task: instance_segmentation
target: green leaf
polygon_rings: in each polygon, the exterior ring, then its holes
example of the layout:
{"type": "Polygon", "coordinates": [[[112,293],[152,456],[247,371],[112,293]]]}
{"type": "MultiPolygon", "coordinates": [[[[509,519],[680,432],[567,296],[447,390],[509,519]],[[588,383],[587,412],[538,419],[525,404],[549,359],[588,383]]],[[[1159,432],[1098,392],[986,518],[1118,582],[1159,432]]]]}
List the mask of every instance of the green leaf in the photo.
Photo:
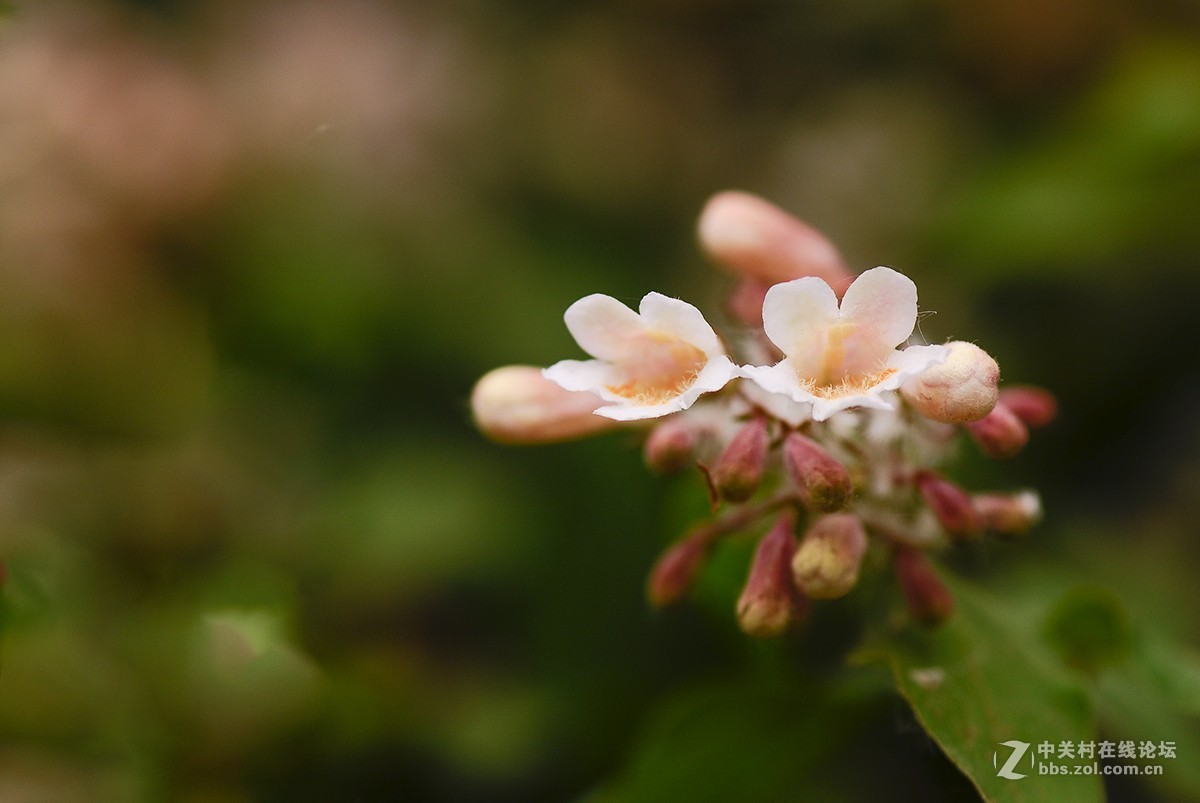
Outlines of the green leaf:
{"type": "Polygon", "coordinates": [[[833,757],[846,752],[871,702],[879,700],[879,681],[861,675],[839,685],[807,683],[798,677],[783,678],[780,682],[722,682],[687,690],[668,699],[656,710],[622,773],[590,799],[591,803],[684,800],[694,803],[722,803],[733,800],[840,800],[838,791],[813,780],[821,768],[833,757]]]}
{"type": "Polygon", "coordinates": [[[882,660],[890,667],[898,689],[928,733],[988,801],[1103,801],[1103,787],[1097,775],[1039,776],[1036,746],[1043,741],[1093,741],[1097,730],[1089,701],[1078,680],[1066,673],[1036,632],[1037,619],[1015,615],[1006,603],[960,581],[950,582],[959,607],[953,617],[937,629],[926,629],[910,623],[878,636],[857,654],[856,661],[882,660]],[[1015,780],[997,774],[1014,750],[1001,744],[1012,740],[1030,744],[1014,773],[1028,776],[1015,780]]]}

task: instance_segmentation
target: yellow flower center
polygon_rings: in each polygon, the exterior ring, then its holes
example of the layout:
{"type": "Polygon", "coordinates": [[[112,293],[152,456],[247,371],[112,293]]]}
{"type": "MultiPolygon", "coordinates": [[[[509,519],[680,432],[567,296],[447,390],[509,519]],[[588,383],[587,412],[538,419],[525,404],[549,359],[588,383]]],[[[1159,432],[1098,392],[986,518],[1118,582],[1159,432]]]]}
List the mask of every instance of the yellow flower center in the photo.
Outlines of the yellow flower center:
{"type": "Polygon", "coordinates": [[[703,351],[673,335],[657,331],[649,331],[639,335],[632,345],[629,356],[620,365],[624,381],[607,387],[610,392],[639,404],[650,405],[663,403],[682,394],[692,385],[707,362],[707,357],[703,351]]]}

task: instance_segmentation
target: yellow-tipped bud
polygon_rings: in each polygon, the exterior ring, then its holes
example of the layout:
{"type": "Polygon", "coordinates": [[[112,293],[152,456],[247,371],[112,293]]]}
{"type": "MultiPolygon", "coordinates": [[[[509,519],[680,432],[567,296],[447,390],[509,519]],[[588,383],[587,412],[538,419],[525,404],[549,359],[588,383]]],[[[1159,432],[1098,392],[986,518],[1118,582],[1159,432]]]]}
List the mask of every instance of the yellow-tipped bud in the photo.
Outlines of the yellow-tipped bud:
{"type": "Polygon", "coordinates": [[[795,550],[794,517],[790,514],[784,514],[772,529],[759,541],[746,584],[737,603],[737,616],[741,629],[751,636],[767,638],[781,635],[803,610],[804,602],[793,585],[791,564],[795,550]]]}
{"type": "Polygon", "coordinates": [[[808,529],[793,560],[792,567],[796,585],[807,596],[816,599],[830,599],[844,596],[857,584],[861,563],[867,547],[867,539],[860,520],[852,514],[833,514],[821,517],[808,529]]]}
{"type": "Polygon", "coordinates": [[[712,482],[721,497],[732,502],[742,502],[748,500],[757,490],[763,477],[769,442],[769,431],[766,419],[756,417],[744,425],[731,440],[712,471],[712,482]]]}
{"type": "Polygon", "coordinates": [[[550,443],[578,438],[619,427],[619,423],[592,412],[604,402],[592,393],[568,391],[543,376],[540,369],[530,366],[504,366],[487,373],[475,385],[471,398],[471,408],[476,425],[486,436],[500,443],[517,444],[550,443]]]}
{"type": "Polygon", "coordinates": [[[823,447],[815,441],[799,433],[790,433],[785,440],[783,449],[786,466],[795,483],[802,502],[807,509],[817,512],[832,512],[842,509],[849,501],[852,491],[851,479],[846,468],[823,447]]]}
{"type": "Polygon", "coordinates": [[[973,506],[987,529],[1001,535],[1015,536],[1024,534],[1041,519],[1042,507],[1040,498],[1036,491],[1028,490],[1013,494],[978,494],[972,498],[973,506]]]}
{"type": "Polygon", "coordinates": [[[945,423],[966,423],[982,419],[995,407],[998,397],[999,368],[994,359],[979,347],[969,342],[957,341],[947,344],[950,353],[944,363],[930,367],[903,385],[900,391],[905,399],[926,418],[945,423]]]}

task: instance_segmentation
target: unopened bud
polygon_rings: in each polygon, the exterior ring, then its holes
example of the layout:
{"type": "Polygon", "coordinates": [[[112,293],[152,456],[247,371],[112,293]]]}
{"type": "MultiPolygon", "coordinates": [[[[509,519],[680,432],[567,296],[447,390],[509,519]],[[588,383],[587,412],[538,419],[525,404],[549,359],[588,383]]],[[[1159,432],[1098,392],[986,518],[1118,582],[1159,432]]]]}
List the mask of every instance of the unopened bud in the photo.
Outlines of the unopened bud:
{"type": "Polygon", "coordinates": [[[704,562],[712,542],[711,532],[707,528],[702,528],[685,537],[671,546],[662,554],[652,570],[647,582],[647,595],[650,602],[657,607],[663,607],[677,602],[687,593],[704,562]]]}
{"type": "Polygon", "coordinates": [[[785,440],[783,449],[786,466],[797,487],[802,502],[807,509],[817,512],[832,512],[842,509],[849,501],[852,491],[850,476],[845,467],[822,446],[810,438],[799,433],[790,433],[785,440]]]}
{"type": "Polygon", "coordinates": [[[775,525],[759,542],[751,566],[747,582],[739,598],[736,611],[740,627],[748,635],[767,638],[781,635],[796,617],[804,603],[793,585],[791,563],[795,552],[794,517],[790,514],[784,514],[775,525]]]}
{"type": "Polygon", "coordinates": [[[903,385],[900,390],[905,399],[925,417],[944,423],[965,423],[982,419],[995,407],[998,396],[999,368],[994,359],[979,347],[969,342],[957,341],[947,344],[949,352],[946,362],[930,367],[903,385]]]}
{"type": "Polygon", "coordinates": [[[928,508],[932,511],[946,532],[956,540],[967,540],[979,535],[982,528],[982,519],[974,506],[971,497],[957,485],[933,472],[925,471],[917,476],[917,487],[928,508]]]}
{"type": "Polygon", "coordinates": [[[769,444],[768,424],[765,418],[755,417],[744,425],[731,440],[712,471],[712,483],[722,498],[732,502],[743,502],[752,497],[762,481],[769,444]]]}
{"type": "Polygon", "coordinates": [[[895,554],[895,570],[909,611],[916,620],[926,625],[936,625],[946,620],[954,611],[954,598],[931,564],[923,554],[909,549],[900,549],[895,554]]]}
{"type": "Polygon", "coordinates": [[[1008,386],[1001,390],[999,395],[1000,401],[1014,413],[1028,428],[1040,428],[1050,423],[1057,415],[1057,402],[1053,394],[1042,388],[1029,385],[1020,385],[1016,386],[1008,386]]]}
{"type": "Polygon", "coordinates": [[[1042,507],[1039,495],[1034,491],[1028,490],[1013,494],[980,494],[973,497],[972,502],[985,527],[990,531],[1003,535],[1022,535],[1041,519],[1042,507]]]}
{"type": "Polygon", "coordinates": [[[738,276],[755,279],[768,286],[807,276],[816,276],[826,281],[840,296],[854,279],[837,250],[824,235],[765,200],[745,192],[728,191],[712,196],[701,215],[698,226],[699,239],[703,247],[718,263],[738,276]]]}
{"type": "Polygon", "coordinates": [[[529,366],[505,366],[489,372],[476,383],[471,398],[472,413],[477,426],[486,436],[500,443],[519,444],[547,443],[574,439],[621,426],[618,422],[594,414],[594,410],[605,402],[590,392],[568,391],[542,376],[541,369],[529,366]]]}
{"type": "Polygon", "coordinates": [[[699,439],[695,428],[683,420],[669,419],[654,428],[647,439],[644,448],[644,458],[648,467],[657,472],[665,474],[675,473],[686,467],[694,460],[696,447],[699,439]]]}
{"type": "Polygon", "coordinates": [[[857,584],[861,563],[867,547],[867,537],[859,519],[851,514],[833,514],[821,517],[807,531],[792,563],[793,574],[797,587],[807,596],[816,599],[830,599],[844,596],[857,584]]]}
{"type": "Polygon", "coordinates": [[[1022,450],[1028,442],[1029,436],[1028,427],[1004,404],[998,402],[993,410],[981,420],[966,424],[967,429],[985,454],[996,459],[1005,459],[1012,458],[1022,450]]]}

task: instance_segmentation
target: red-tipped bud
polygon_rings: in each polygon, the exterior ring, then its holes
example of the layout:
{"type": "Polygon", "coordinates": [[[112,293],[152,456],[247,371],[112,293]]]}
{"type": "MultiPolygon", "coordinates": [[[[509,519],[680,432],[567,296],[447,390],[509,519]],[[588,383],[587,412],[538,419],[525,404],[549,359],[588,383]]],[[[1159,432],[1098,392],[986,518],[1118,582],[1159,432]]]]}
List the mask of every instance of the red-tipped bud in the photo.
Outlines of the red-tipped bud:
{"type": "Polygon", "coordinates": [[[786,466],[797,487],[802,502],[807,509],[817,512],[832,512],[842,509],[849,501],[852,491],[852,486],[848,470],[822,446],[810,438],[799,433],[790,433],[785,440],[783,449],[786,466]]]}
{"type": "Polygon", "coordinates": [[[916,620],[926,625],[936,625],[946,620],[954,612],[954,598],[924,554],[912,550],[902,549],[895,552],[895,570],[909,611],[916,620]]]}
{"type": "Polygon", "coordinates": [[[917,487],[926,504],[950,536],[957,540],[969,540],[979,535],[982,529],[982,519],[973,504],[971,497],[957,485],[933,472],[923,471],[917,477],[917,487]]]}
{"type": "Polygon", "coordinates": [[[985,454],[996,459],[1010,459],[1021,451],[1028,442],[1029,436],[1028,428],[1004,403],[997,403],[993,411],[981,420],[965,425],[969,432],[985,454]]]}
{"type": "Polygon", "coordinates": [[[861,563],[867,547],[867,538],[859,518],[850,514],[833,514],[821,517],[807,531],[792,563],[793,574],[797,587],[807,596],[816,599],[830,599],[844,596],[857,584],[861,563]]]}
{"type": "Polygon", "coordinates": [[[1014,536],[1024,534],[1041,519],[1042,507],[1039,495],[1034,491],[1028,490],[1013,494],[980,494],[973,497],[972,502],[975,509],[987,529],[998,534],[1014,536]]]}
{"type": "Polygon", "coordinates": [[[647,595],[650,603],[658,607],[663,607],[677,602],[686,594],[703,564],[712,542],[712,536],[709,529],[701,528],[672,545],[662,554],[652,570],[647,585],[647,595]]]}
{"type": "Polygon", "coordinates": [[[683,420],[671,419],[656,426],[649,435],[644,446],[644,458],[647,466],[654,471],[665,474],[676,473],[689,465],[695,460],[695,452],[699,439],[696,429],[683,420]]]}
{"type": "Polygon", "coordinates": [[[728,191],[717,194],[709,200],[699,219],[698,232],[702,247],[722,266],[736,275],[771,285],[807,276],[816,276],[826,281],[840,296],[854,279],[834,246],[821,233],[761,198],[744,192],[728,191]]]}
{"type": "Polygon", "coordinates": [[[794,517],[790,514],[784,514],[775,525],[759,542],[751,566],[747,582],[739,598],[736,610],[740,628],[749,635],[766,638],[778,636],[803,612],[804,601],[797,592],[792,581],[791,561],[795,552],[794,517]]]}
{"type": "Polygon", "coordinates": [[[944,423],[964,423],[984,418],[995,406],[998,396],[999,368],[994,359],[979,347],[969,342],[957,341],[947,344],[949,353],[945,362],[932,366],[904,384],[900,389],[904,398],[925,417],[944,423]]]}
{"type": "Polygon", "coordinates": [[[619,427],[620,423],[592,412],[605,403],[592,393],[568,391],[543,376],[540,369],[529,366],[505,366],[489,372],[476,383],[470,400],[475,423],[483,434],[500,443],[519,444],[547,443],[568,440],[619,427]]]}
{"type": "Polygon", "coordinates": [[[759,328],[763,326],[762,310],[768,285],[752,279],[746,279],[737,283],[727,299],[727,307],[731,314],[740,321],[750,327],[759,328]]]}
{"type": "Polygon", "coordinates": [[[750,498],[758,488],[763,477],[769,442],[768,424],[765,418],[756,417],[745,424],[731,440],[712,472],[712,483],[722,498],[732,502],[743,502],[750,498]]]}
{"type": "Polygon", "coordinates": [[[1050,423],[1057,415],[1058,406],[1055,397],[1048,391],[1039,387],[1028,385],[1007,386],[999,392],[1000,401],[1029,428],[1040,428],[1050,423]]]}

